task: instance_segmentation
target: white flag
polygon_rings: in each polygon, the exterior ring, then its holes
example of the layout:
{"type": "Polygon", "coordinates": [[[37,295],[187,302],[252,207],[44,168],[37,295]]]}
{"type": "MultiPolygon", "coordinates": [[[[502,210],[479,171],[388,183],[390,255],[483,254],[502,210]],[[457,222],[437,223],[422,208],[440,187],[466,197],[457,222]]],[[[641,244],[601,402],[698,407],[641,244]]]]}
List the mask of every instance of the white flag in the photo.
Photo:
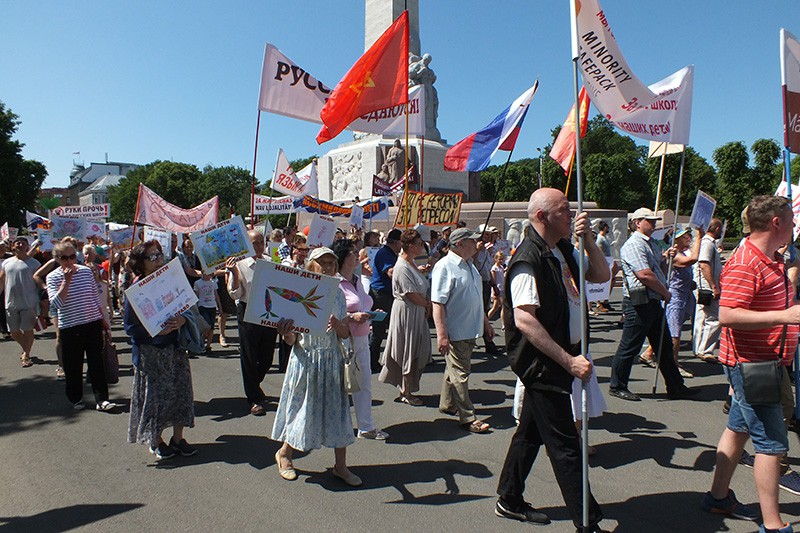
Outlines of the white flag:
{"type": "Polygon", "coordinates": [[[316,168],[316,159],[308,165],[296,173],[297,177],[302,184],[301,195],[306,195],[315,197],[319,197],[318,186],[318,180],[316,168]]]}
{"type": "Polygon", "coordinates": [[[317,123],[321,123],[319,114],[332,90],[320,82],[290,60],[273,45],[268,43],[265,47],[259,103],[259,110],[270,112],[317,123]]]}
{"type": "Polygon", "coordinates": [[[681,153],[684,149],[684,145],[680,144],[673,144],[662,142],[650,141],[649,146],[648,158],[659,157],[663,155],[667,155],[677,153],[681,153]]]}
{"type": "Polygon", "coordinates": [[[282,149],[279,149],[275,168],[272,180],[272,189],[295,197],[303,196],[303,183],[298,179],[282,149]]]}
{"type": "Polygon", "coordinates": [[[691,110],[693,66],[689,66],[647,88],[635,75],[622,54],[606,17],[597,0],[581,0],[577,13],[577,34],[579,46],[578,60],[584,84],[591,100],[600,112],[617,127],[639,138],[688,145],[691,110]]]}

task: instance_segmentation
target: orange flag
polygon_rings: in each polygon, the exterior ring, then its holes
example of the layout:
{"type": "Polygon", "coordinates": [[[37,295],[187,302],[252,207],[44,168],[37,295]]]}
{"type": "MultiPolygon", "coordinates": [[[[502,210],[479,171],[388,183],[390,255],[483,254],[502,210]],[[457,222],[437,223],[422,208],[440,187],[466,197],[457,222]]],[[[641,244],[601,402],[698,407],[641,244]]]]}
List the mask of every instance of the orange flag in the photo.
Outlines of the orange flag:
{"type": "Polygon", "coordinates": [[[316,139],[319,144],[334,138],[352,122],[364,114],[408,102],[408,53],[409,33],[408,12],[404,11],[398,18],[351,68],[334,89],[320,113],[323,125],[316,139]]]}
{"type": "MultiPolygon", "coordinates": [[[[565,174],[569,174],[575,154],[575,107],[574,103],[569,113],[549,154],[564,170],[565,174]]],[[[585,136],[587,130],[590,101],[586,92],[585,88],[582,88],[579,95],[580,107],[581,139],[585,136]]]]}

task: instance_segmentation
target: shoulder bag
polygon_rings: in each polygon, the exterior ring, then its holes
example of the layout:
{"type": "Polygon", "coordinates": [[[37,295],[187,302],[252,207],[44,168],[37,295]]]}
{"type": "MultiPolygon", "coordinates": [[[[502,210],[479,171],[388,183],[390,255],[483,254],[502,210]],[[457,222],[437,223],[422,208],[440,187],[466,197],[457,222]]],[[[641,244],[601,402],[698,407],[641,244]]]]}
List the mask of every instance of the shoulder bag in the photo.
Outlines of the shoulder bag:
{"type": "Polygon", "coordinates": [[[344,363],[344,367],[343,380],[345,392],[349,394],[361,391],[359,379],[360,370],[357,364],[353,348],[351,343],[345,344],[344,339],[338,338],[339,347],[343,357],[344,363]]]}

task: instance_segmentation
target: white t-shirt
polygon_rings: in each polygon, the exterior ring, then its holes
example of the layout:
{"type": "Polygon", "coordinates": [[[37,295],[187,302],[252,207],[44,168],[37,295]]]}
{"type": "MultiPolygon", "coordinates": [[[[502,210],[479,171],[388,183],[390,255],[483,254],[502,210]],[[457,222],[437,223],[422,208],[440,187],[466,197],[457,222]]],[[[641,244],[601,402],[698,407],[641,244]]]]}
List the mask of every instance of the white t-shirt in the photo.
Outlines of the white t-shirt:
{"type": "MultiPolygon", "coordinates": [[[[581,317],[580,298],[577,286],[577,280],[574,280],[562,253],[557,247],[550,250],[559,261],[562,273],[562,277],[568,297],[570,342],[575,344],[581,341],[581,317]]],[[[525,305],[534,305],[538,307],[540,303],[536,283],[531,265],[523,262],[514,268],[510,283],[513,307],[517,307],[525,305]]],[[[573,252],[574,259],[577,263],[579,253],[576,248],[573,252]]],[[[588,259],[584,258],[584,265],[588,267],[588,259]]]]}
{"type": "Polygon", "coordinates": [[[216,303],[217,281],[216,277],[208,281],[201,279],[197,280],[194,285],[194,290],[198,297],[198,307],[211,308],[216,309],[216,303]]]}

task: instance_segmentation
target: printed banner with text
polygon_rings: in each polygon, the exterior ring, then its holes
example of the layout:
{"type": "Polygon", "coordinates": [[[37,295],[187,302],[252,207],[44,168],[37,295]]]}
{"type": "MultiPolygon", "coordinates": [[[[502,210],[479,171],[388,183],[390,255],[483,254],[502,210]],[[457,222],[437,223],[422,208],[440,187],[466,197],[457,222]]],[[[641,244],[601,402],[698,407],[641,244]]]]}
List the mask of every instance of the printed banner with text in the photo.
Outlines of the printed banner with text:
{"type": "Polygon", "coordinates": [[[253,202],[255,215],[275,215],[293,213],[294,211],[294,198],[290,196],[276,197],[272,197],[260,195],[254,195],[253,202]]]}
{"type": "Polygon", "coordinates": [[[105,203],[101,204],[76,206],[60,206],[51,210],[51,215],[61,217],[84,218],[96,219],[109,218],[110,204],[105,203]]]}
{"type": "Polygon", "coordinates": [[[191,209],[183,209],[168,202],[143,184],[140,184],[137,205],[137,211],[134,218],[135,223],[153,226],[178,233],[189,233],[216,224],[218,220],[218,200],[217,196],[191,209]]]}
{"type": "MultiPolygon", "coordinates": [[[[294,200],[294,207],[296,212],[318,213],[331,216],[345,216],[350,217],[352,212],[351,207],[339,205],[306,195],[306,196],[294,200]]],[[[363,201],[358,204],[364,209],[363,218],[368,219],[375,217],[388,210],[388,200],[384,198],[378,198],[378,199],[363,201]]]]}
{"type": "Polygon", "coordinates": [[[800,42],[788,31],[780,29],[781,43],[781,63],[782,83],[785,93],[784,111],[785,115],[785,135],[784,144],[792,153],[800,154],[800,42]]]}

